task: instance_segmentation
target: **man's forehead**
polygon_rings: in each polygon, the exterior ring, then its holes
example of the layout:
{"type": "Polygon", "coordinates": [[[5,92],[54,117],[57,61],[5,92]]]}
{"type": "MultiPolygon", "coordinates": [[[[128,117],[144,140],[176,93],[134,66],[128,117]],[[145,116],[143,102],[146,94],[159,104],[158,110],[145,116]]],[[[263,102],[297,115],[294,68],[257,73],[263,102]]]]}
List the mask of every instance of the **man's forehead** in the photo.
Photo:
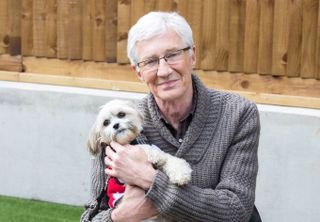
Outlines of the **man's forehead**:
{"type": "Polygon", "coordinates": [[[166,32],[166,33],[144,40],[137,42],[136,47],[137,58],[142,59],[146,59],[152,57],[157,57],[162,56],[167,53],[171,51],[173,51],[185,46],[182,41],[181,37],[174,32],[166,32]]]}

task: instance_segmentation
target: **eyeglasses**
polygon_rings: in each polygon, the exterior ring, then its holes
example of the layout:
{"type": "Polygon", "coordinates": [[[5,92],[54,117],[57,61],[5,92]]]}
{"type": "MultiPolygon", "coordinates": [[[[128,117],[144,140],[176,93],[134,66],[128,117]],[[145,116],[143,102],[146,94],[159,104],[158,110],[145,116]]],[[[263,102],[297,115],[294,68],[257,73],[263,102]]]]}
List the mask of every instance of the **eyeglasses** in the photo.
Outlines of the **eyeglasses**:
{"type": "Polygon", "coordinates": [[[158,71],[159,64],[161,59],[164,59],[168,65],[172,65],[176,64],[182,60],[183,58],[183,53],[191,48],[189,45],[188,47],[171,52],[161,57],[157,58],[151,58],[137,63],[138,68],[143,72],[150,73],[155,72],[157,69],[158,71]]]}

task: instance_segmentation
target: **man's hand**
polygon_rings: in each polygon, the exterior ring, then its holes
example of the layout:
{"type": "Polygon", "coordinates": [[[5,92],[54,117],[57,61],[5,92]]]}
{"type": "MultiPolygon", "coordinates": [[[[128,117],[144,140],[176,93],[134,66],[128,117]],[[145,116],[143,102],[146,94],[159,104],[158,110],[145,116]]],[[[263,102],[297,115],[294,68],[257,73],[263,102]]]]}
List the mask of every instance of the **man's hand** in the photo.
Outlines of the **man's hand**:
{"type": "Polygon", "coordinates": [[[126,189],[124,195],[124,196],[120,203],[112,212],[111,217],[112,221],[117,222],[140,222],[141,220],[149,218],[158,214],[158,212],[152,201],[145,197],[145,193],[144,190],[138,187],[134,186],[126,185],[126,189]]]}
{"type": "Polygon", "coordinates": [[[145,190],[149,189],[155,177],[156,171],[148,160],[145,152],[137,145],[125,145],[123,146],[115,142],[111,142],[110,147],[109,145],[106,149],[105,165],[109,166],[105,171],[106,174],[113,176],[119,179],[129,185],[135,185],[145,190]]]}

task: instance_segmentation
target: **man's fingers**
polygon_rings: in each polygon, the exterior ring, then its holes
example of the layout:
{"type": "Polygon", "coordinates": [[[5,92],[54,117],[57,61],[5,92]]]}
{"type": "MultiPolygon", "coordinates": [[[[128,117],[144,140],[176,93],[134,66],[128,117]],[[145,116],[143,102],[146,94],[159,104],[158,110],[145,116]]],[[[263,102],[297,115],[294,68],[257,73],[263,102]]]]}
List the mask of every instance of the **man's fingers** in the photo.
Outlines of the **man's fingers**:
{"type": "Polygon", "coordinates": [[[116,142],[112,141],[111,140],[110,147],[116,152],[118,152],[122,150],[123,148],[123,146],[116,142]]]}
{"type": "Polygon", "coordinates": [[[105,173],[110,176],[114,176],[114,171],[113,173],[112,169],[107,167],[105,170],[105,173]]]}
{"type": "Polygon", "coordinates": [[[112,167],[112,163],[111,159],[107,156],[104,158],[104,162],[107,167],[112,167]]]}
{"type": "Polygon", "coordinates": [[[112,160],[113,160],[116,154],[117,153],[113,150],[114,149],[109,146],[107,146],[105,152],[106,150],[106,156],[110,158],[112,160]]]}

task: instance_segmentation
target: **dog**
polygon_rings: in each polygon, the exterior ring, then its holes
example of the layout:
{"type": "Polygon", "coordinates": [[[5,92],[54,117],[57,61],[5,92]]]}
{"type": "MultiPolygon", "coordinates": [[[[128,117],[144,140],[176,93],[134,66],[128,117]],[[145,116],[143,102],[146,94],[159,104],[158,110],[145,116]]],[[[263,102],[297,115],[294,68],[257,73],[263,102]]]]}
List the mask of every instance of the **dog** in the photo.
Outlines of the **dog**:
{"type": "MultiPolygon", "coordinates": [[[[140,135],[143,129],[142,127],[144,118],[141,112],[140,113],[132,101],[114,99],[102,106],[90,131],[87,142],[87,147],[90,153],[96,156],[102,153],[105,147],[110,144],[111,140],[123,145],[131,143],[140,135]]],[[[192,171],[190,165],[183,159],[176,157],[164,152],[156,146],[147,144],[139,144],[146,154],[148,158],[148,161],[152,163],[154,167],[163,171],[168,177],[170,182],[180,186],[187,184],[191,179],[191,175],[192,171]]],[[[109,176],[108,180],[108,184],[119,183],[112,189],[116,191],[106,191],[107,195],[109,195],[109,206],[112,208],[116,207],[117,201],[120,200],[123,194],[118,195],[120,190],[124,192],[124,184],[115,177],[113,181],[109,176]],[[112,192],[116,193],[117,196],[113,196],[112,192]],[[119,184],[119,190],[117,191],[117,187],[119,184]]],[[[156,222],[161,220],[152,220],[156,222]]]]}

